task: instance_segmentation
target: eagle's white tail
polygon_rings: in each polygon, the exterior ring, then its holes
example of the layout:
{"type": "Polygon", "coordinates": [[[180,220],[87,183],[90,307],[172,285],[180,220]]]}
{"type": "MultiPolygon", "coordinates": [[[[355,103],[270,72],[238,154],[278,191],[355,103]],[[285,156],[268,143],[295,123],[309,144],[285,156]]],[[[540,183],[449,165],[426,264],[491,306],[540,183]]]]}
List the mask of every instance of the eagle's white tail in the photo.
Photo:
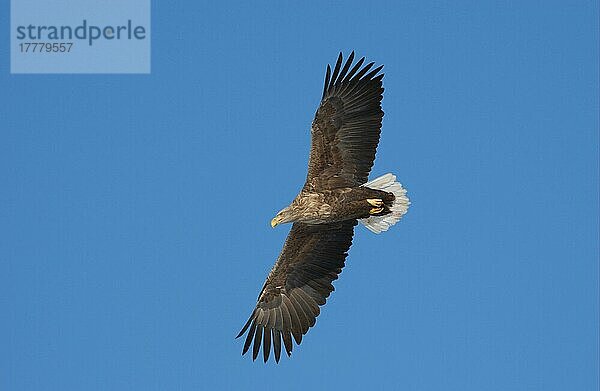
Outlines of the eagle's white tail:
{"type": "Polygon", "coordinates": [[[399,182],[396,181],[396,176],[390,173],[388,173],[364,184],[363,186],[388,192],[392,192],[395,196],[395,199],[390,209],[392,212],[384,216],[371,216],[367,218],[358,220],[367,228],[374,233],[379,233],[386,231],[400,219],[407,212],[410,202],[406,195],[406,191],[399,182]]]}

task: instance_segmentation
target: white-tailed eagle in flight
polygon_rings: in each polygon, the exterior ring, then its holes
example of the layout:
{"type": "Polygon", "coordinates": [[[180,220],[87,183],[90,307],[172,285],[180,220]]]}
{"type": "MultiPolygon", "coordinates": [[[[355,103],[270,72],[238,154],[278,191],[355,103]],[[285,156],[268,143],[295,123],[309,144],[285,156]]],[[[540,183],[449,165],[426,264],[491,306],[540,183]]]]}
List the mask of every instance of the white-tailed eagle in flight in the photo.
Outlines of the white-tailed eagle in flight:
{"type": "Polygon", "coordinates": [[[257,358],[262,344],[264,362],[268,360],[272,347],[275,359],[279,363],[282,345],[289,357],[293,349],[292,337],[300,345],[303,336],[315,323],[321,307],[334,289],[332,283],[342,271],[348,251],[352,243],[354,229],[358,221],[374,233],[383,232],[396,223],[407,211],[410,203],[405,190],[391,173],[369,181],[368,177],[375,158],[380,135],[383,113],[381,106],[383,92],[381,66],[372,69],[374,63],[364,64],[364,57],[353,65],[354,53],[344,62],[341,52],[333,70],[327,66],[322,98],[311,127],[311,147],[306,181],[301,191],[289,206],[280,211],[270,222],[273,227],[283,223],[294,223],[282,250],[261,291],[255,309],[237,337],[247,332],[242,355],[252,347],[253,360],[257,358]]]}

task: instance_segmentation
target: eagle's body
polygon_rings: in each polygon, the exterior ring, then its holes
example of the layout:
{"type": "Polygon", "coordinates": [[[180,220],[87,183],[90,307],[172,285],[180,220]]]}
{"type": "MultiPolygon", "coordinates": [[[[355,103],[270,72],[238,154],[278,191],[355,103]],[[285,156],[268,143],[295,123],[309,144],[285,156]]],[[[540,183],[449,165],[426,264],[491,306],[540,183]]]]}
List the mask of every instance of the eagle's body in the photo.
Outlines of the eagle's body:
{"type": "Polygon", "coordinates": [[[368,182],[369,173],[373,164],[380,135],[382,117],[381,102],[383,92],[381,66],[369,72],[374,63],[363,66],[364,57],[353,66],[354,53],[352,53],[342,68],[342,54],[338,58],[333,73],[328,65],[322,99],[311,127],[311,147],[307,179],[301,191],[289,206],[280,211],[271,222],[272,226],[291,221],[293,225],[282,250],[259,295],[256,307],[237,337],[248,331],[243,350],[244,355],[253,343],[253,359],[257,357],[262,343],[264,362],[268,360],[272,345],[276,361],[280,359],[282,341],[287,354],[290,355],[293,347],[292,336],[298,345],[310,327],[314,326],[320,308],[334,289],[332,283],[341,272],[352,240],[355,225],[359,221],[376,234],[384,231],[397,222],[407,211],[409,204],[406,192],[391,173],[368,182]]]}
{"type": "Polygon", "coordinates": [[[347,187],[314,191],[301,191],[290,205],[291,213],[294,221],[310,224],[319,224],[335,222],[351,219],[360,219],[367,218],[372,215],[384,215],[389,212],[395,197],[393,193],[361,186],[357,187],[347,187]],[[370,212],[374,209],[374,205],[366,200],[373,200],[379,199],[383,201],[383,210],[375,214],[370,212]]]}

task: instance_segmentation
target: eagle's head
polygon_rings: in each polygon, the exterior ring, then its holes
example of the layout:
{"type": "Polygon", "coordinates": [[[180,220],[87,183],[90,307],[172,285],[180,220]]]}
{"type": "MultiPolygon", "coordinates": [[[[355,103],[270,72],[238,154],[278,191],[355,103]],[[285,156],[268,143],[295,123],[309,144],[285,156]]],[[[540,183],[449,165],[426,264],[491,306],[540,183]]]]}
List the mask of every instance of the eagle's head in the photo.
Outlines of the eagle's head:
{"type": "Polygon", "coordinates": [[[271,224],[272,228],[274,228],[278,225],[282,223],[286,223],[295,221],[296,219],[296,215],[295,217],[294,210],[290,207],[292,206],[288,206],[277,213],[277,215],[271,220],[271,224]]]}

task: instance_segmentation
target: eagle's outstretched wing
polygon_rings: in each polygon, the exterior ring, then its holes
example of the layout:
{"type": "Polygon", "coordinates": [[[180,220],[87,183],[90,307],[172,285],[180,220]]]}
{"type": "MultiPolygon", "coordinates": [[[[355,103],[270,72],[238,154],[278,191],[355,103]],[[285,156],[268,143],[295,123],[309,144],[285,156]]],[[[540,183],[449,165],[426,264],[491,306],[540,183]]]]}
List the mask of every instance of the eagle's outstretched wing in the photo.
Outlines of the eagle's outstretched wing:
{"type": "Polygon", "coordinates": [[[268,360],[272,344],[276,362],[280,359],[282,341],[288,357],[292,351],[292,336],[299,345],[303,335],[313,326],[320,311],[319,306],[324,305],[327,298],[334,289],[332,282],[337,279],[342,270],[348,250],[352,242],[353,230],[357,220],[351,220],[329,224],[311,225],[300,223],[294,223],[278,259],[268,277],[259,296],[256,307],[237,337],[241,336],[248,331],[243,350],[244,355],[253,344],[253,359],[257,358],[262,342],[264,362],[268,360]]]}
{"type": "Polygon", "coordinates": [[[373,62],[363,67],[364,56],[351,68],[354,57],[353,51],[342,68],[342,54],[340,53],[332,74],[328,64],[322,99],[311,126],[311,146],[307,179],[304,188],[308,190],[315,190],[351,186],[360,186],[367,182],[369,173],[373,164],[380,135],[383,113],[381,106],[383,89],[382,84],[383,74],[377,74],[383,67],[382,65],[372,70],[373,62]]]}

